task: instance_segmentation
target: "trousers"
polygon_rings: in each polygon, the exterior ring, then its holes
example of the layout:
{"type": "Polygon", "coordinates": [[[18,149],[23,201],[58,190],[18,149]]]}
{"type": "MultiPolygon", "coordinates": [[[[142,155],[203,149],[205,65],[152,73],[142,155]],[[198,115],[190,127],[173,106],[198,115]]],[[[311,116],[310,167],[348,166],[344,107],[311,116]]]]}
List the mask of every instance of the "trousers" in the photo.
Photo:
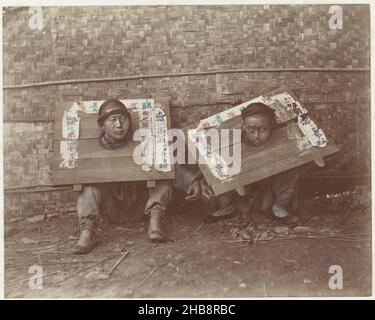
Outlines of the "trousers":
{"type": "Polygon", "coordinates": [[[236,201],[237,205],[242,212],[249,212],[251,209],[259,211],[265,211],[271,209],[274,204],[286,210],[292,209],[296,210],[298,203],[296,196],[296,184],[300,174],[299,169],[292,169],[270,177],[255,183],[245,186],[245,196],[239,197],[236,201]]]}
{"type": "Polygon", "coordinates": [[[90,216],[97,216],[101,215],[104,219],[114,223],[131,222],[139,220],[145,214],[147,215],[155,209],[165,214],[166,209],[172,198],[172,187],[170,181],[157,180],[155,188],[149,188],[147,193],[146,182],[130,182],[122,183],[102,184],[85,186],[79,194],[77,202],[77,212],[79,218],[90,216]]]}

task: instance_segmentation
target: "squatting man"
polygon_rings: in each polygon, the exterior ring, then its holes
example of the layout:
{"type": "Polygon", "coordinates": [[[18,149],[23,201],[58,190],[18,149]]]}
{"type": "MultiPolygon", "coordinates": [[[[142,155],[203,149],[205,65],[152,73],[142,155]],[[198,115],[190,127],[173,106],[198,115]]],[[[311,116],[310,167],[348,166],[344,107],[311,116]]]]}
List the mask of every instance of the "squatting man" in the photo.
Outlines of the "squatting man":
{"type": "MultiPolygon", "coordinates": [[[[228,192],[222,195],[218,196],[222,209],[215,212],[210,215],[211,220],[218,220],[232,217],[235,210],[242,217],[245,225],[251,222],[251,213],[258,211],[264,212],[271,211],[274,218],[287,225],[292,226],[297,224],[298,218],[292,213],[296,208],[298,204],[295,194],[297,181],[299,177],[299,169],[295,168],[245,186],[245,196],[240,196],[235,192],[228,192]]],[[[249,148],[256,148],[260,146],[266,146],[270,140],[272,133],[277,126],[274,111],[269,107],[262,103],[251,103],[241,111],[242,121],[242,128],[243,132],[241,141],[249,148]]]]}
{"type": "MultiPolygon", "coordinates": [[[[110,222],[117,223],[136,221],[143,215],[142,210],[149,218],[148,238],[153,242],[166,242],[167,237],[163,229],[163,220],[165,216],[167,207],[172,197],[172,182],[167,180],[157,180],[154,188],[147,188],[144,181],[136,181],[116,183],[88,185],[83,187],[78,196],[77,205],[77,210],[79,221],[79,239],[73,249],[73,254],[85,254],[91,251],[98,239],[98,231],[100,216],[110,222]]],[[[99,139],[101,146],[106,149],[113,150],[124,147],[133,137],[130,112],[121,101],[112,98],[105,101],[100,107],[97,120],[98,126],[103,130],[99,139]]],[[[181,165],[176,165],[176,179],[175,186],[187,194],[186,199],[195,200],[203,196],[209,199],[214,195],[202,178],[202,174],[196,166],[181,165]]]]}

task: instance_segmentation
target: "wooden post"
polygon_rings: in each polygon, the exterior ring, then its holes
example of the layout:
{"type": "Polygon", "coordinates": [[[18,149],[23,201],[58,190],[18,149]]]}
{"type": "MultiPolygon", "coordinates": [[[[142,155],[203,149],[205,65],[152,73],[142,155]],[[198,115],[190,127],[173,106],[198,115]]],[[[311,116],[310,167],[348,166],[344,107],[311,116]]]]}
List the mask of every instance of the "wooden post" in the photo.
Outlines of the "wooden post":
{"type": "Polygon", "coordinates": [[[154,180],[148,180],[147,183],[147,188],[154,188],[156,185],[156,181],[154,180]]]}
{"type": "Polygon", "coordinates": [[[320,167],[324,167],[325,166],[325,162],[323,158],[321,157],[322,158],[317,158],[313,161],[320,167]]]}
{"type": "Polygon", "coordinates": [[[82,189],[82,184],[76,184],[74,185],[73,186],[73,191],[76,192],[80,192],[82,189]]]}
{"type": "Polygon", "coordinates": [[[240,187],[236,188],[236,190],[240,196],[245,196],[246,195],[245,188],[243,187],[240,187]]]}

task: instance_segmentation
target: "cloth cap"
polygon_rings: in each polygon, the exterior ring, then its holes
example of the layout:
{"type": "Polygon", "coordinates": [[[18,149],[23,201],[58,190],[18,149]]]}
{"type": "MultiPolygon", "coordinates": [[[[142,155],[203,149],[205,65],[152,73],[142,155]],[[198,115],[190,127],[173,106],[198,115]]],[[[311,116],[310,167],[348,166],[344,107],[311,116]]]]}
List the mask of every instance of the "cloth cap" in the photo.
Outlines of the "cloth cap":
{"type": "Polygon", "coordinates": [[[249,116],[257,114],[264,114],[269,117],[272,123],[276,122],[275,114],[272,108],[262,103],[258,102],[254,103],[252,103],[247,106],[241,111],[241,115],[243,119],[244,119],[249,116]]]}
{"type": "Polygon", "coordinates": [[[130,113],[124,104],[119,100],[115,98],[111,98],[103,102],[103,103],[100,107],[98,114],[98,118],[97,121],[99,126],[101,127],[106,119],[110,116],[116,114],[122,114],[126,115],[130,120],[131,118],[130,113]]]}

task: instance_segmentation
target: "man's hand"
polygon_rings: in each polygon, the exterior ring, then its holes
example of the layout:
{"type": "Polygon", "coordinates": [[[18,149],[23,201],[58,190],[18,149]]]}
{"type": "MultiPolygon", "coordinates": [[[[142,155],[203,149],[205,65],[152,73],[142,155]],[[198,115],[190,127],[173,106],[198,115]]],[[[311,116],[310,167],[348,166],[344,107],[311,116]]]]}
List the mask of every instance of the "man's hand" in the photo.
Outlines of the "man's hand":
{"type": "Polygon", "coordinates": [[[200,197],[201,193],[200,182],[196,180],[189,186],[187,193],[188,196],[185,197],[186,200],[196,200],[200,197]]]}
{"type": "Polygon", "coordinates": [[[201,196],[205,199],[203,200],[208,200],[208,201],[214,198],[215,196],[212,190],[207,184],[203,178],[200,182],[201,194],[201,196]]]}

